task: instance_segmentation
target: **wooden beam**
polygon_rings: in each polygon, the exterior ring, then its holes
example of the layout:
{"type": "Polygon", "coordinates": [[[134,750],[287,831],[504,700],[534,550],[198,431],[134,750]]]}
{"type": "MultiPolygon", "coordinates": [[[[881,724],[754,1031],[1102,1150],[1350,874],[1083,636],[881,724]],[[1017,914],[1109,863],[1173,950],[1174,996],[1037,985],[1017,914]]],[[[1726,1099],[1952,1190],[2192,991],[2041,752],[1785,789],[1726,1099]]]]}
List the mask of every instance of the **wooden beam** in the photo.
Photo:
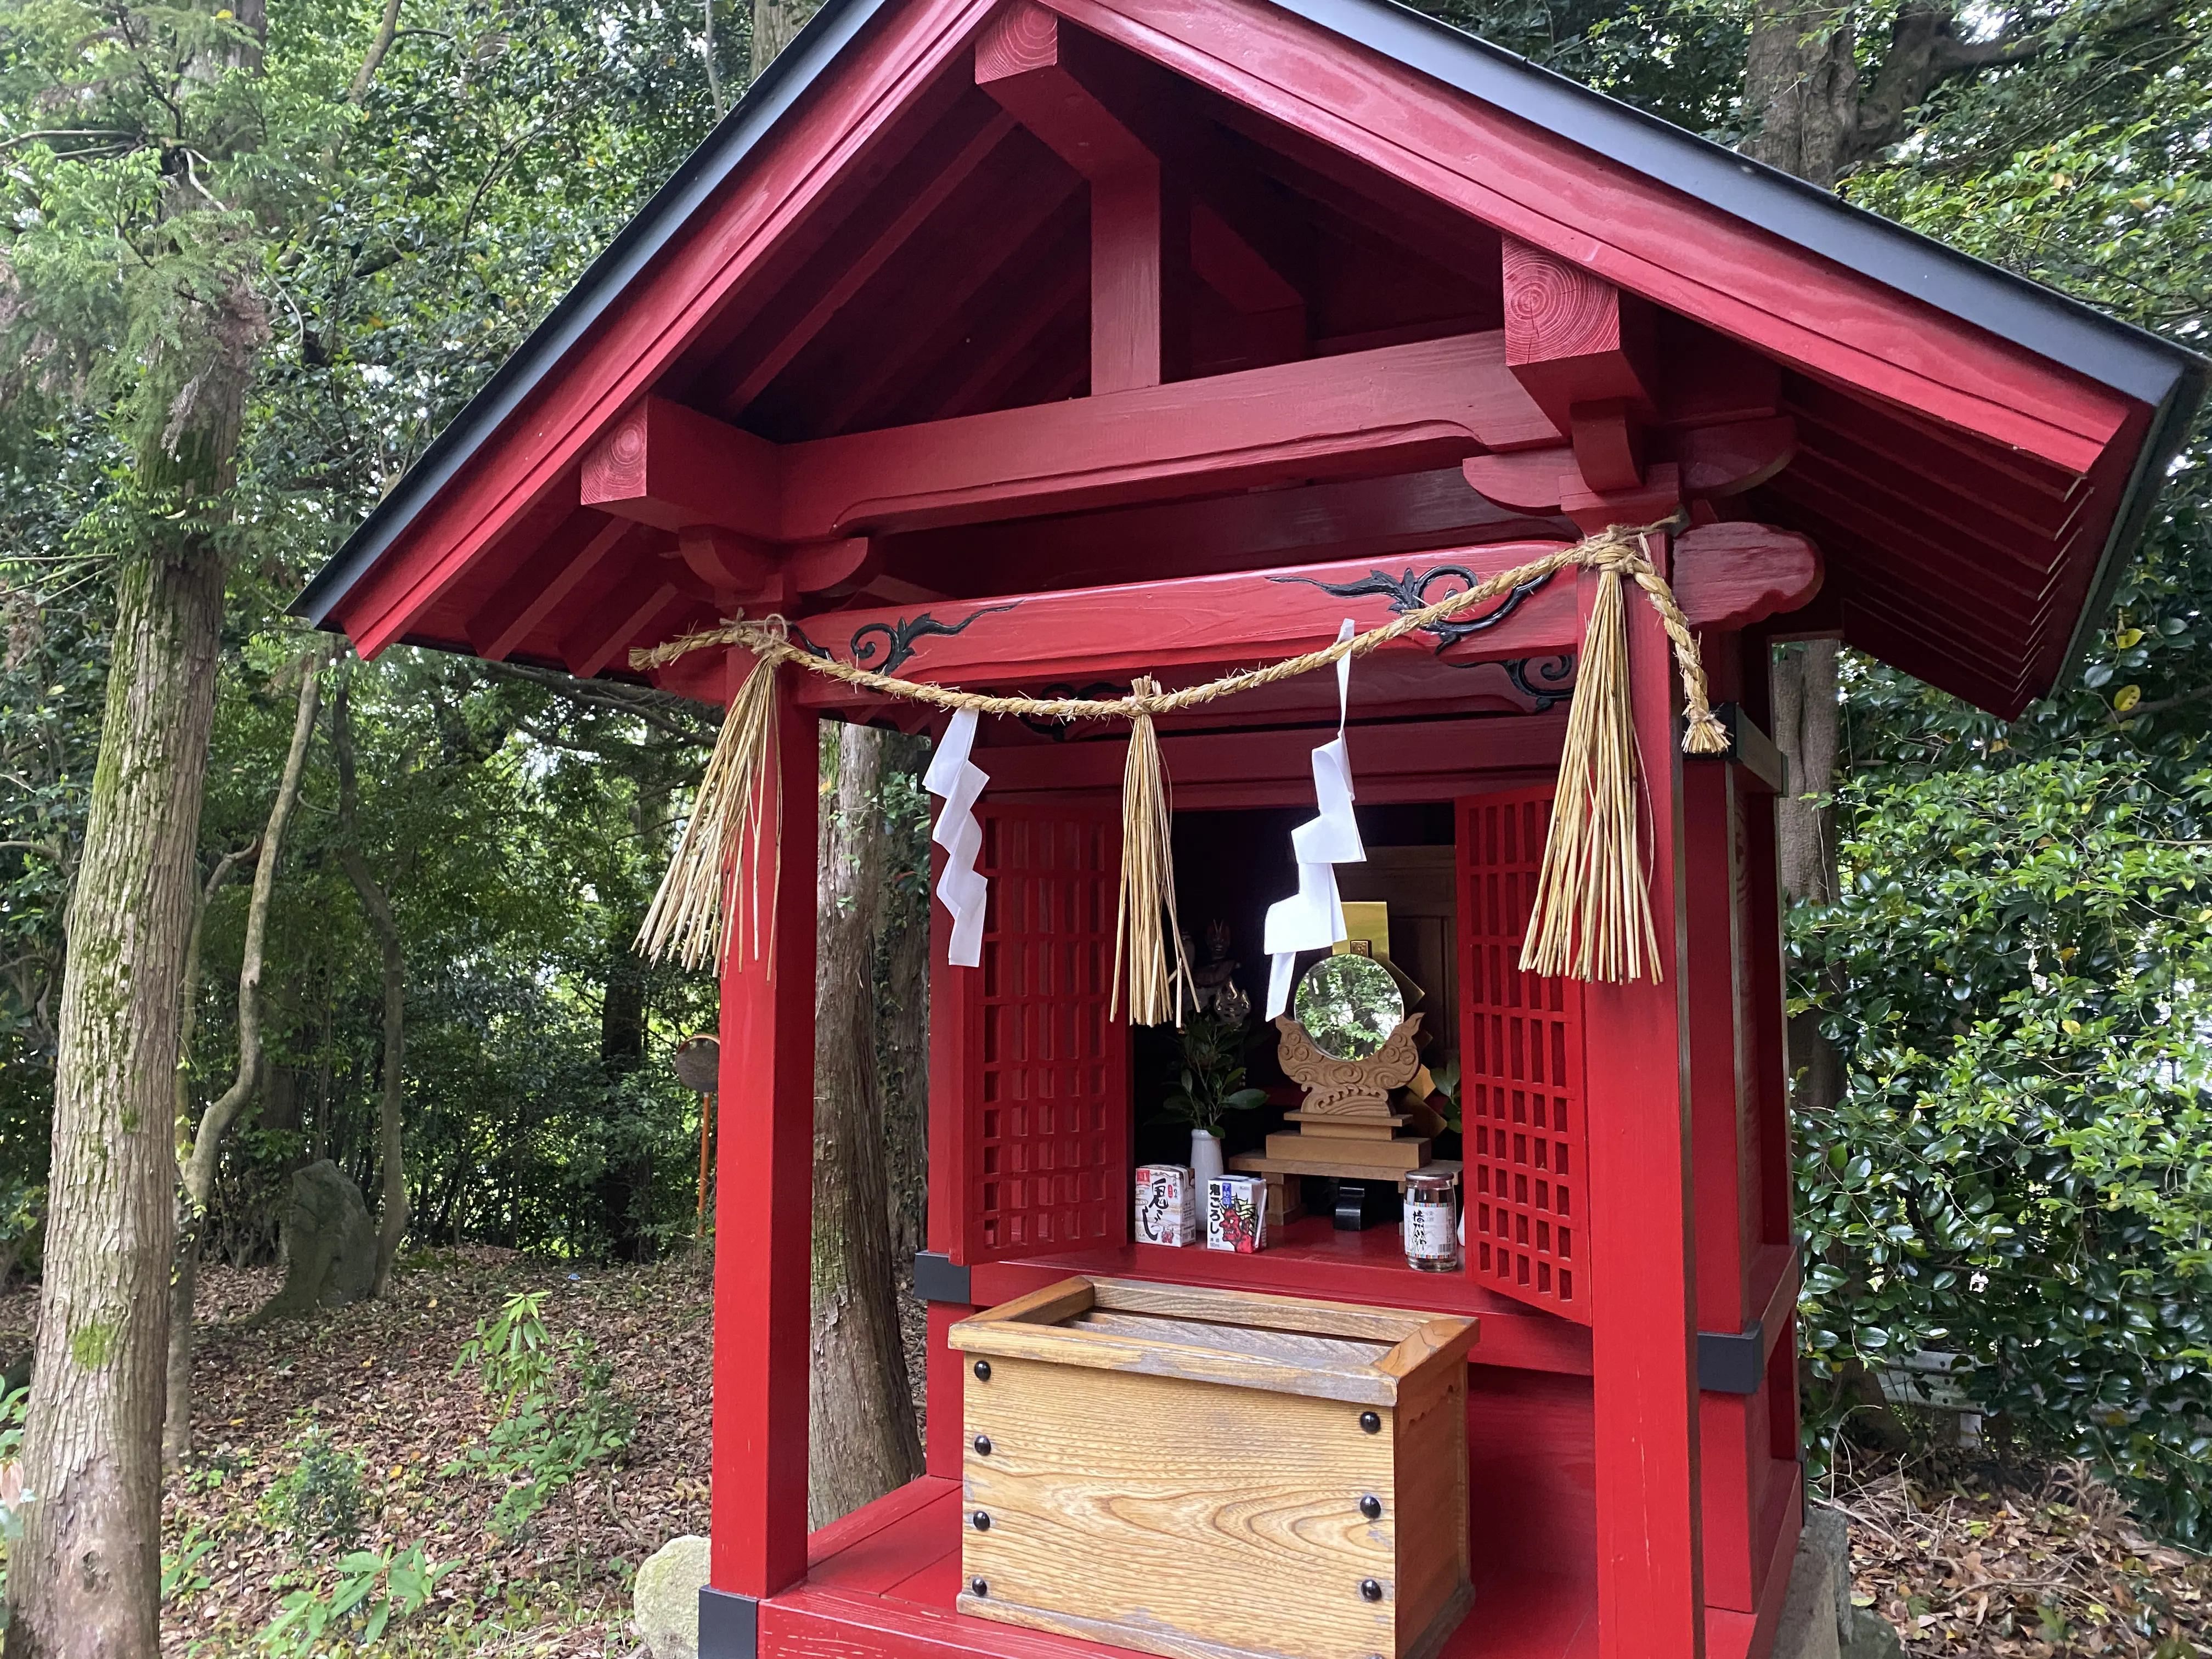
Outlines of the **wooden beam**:
{"type": "Polygon", "coordinates": [[[550,542],[517,571],[466,624],[467,641],[476,654],[487,660],[503,660],[528,637],[580,584],[594,573],[638,527],[632,522],[586,510],[574,514],[550,542]]]}
{"type": "Polygon", "coordinates": [[[775,339],[720,396],[720,406],[732,416],[740,414],[779,376],[884,266],[981,166],[999,147],[1015,124],[1002,112],[993,117],[920,189],[904,201],[898,212],[854,255],[841,264],[833,280],[814,294],[800,316],[777,329],[775,339]]]}
{"type": "MultiPolygon", "coordinates": [[[[1382,567],[1361,561],[995,598],[822,613],[795,624],[817,646],[841,659],[925,681],[969,684],[1120,678],[1149,670],[1278,659],[1327,645],[1347,615],[1364,630],[1487,576],[1540,557],[1558,543],[1521,543],[1442,550],[1382,567]]],[[[1795,607],[1818,589],[1819,558],[1802,537],[1753,525],[1723,524],[1682,537],[1676,558],[1676,592],[1692,627],[1739,626],[1795,607]]],[[[1569,581],[1559,580],[1519,599],[1484,600],[1455,622],[1498,617],[1478,633],[1410,635],[1376,653],[1376,658],[1440,656],[1450,665],[1551,656],[1579,650],[1583,624],[1569,581]]],[[[853,696],[833,681],[808,682],[796,694],[804,701],[848,702],[853,696]]]]}
{"type": "Polygon", "coordinates": [[[616,662],[624,648],[638,640],[684,599],[675,583],[664,579],[655,581],[650,577],[626,587],[614,605],[582,622],[561,644],[560,653],[571,672],[580,678],[592,678],[616,662]]]}
{"type": "Polygon", "coordinates": [[[1039,342],[1089,300],[1088,270],[1081,265],[1073,263],[1056,268],[1048,263],[1042,280],[1031,283],[1012,313],[1002,314],[995,335],[972,342],[974,349],[951,393],[939,400],[933,417],[940,419],[1000,407],[1012,383],[1034,368],[1039,342]]]}
{"type": "Polygon", "coordinates": [[[1095,95],[1069,62],[1054,14],[1022,0],[994,20],[978,40],[975,58],[975,82],[1088,182],[1091,194],[1091,390],[1094,394],[1158,386],[1173,374],[1188,332],[1182,322],[1189,260],[1188,204],[1155,154],[1095,95]]]}
{"type": "MultiPolygon", "coordinates": [[[[715,1240],[711,1522],[713,1585],[762,1600],[805,1577],[807,1564],[809,1330],[813,1098],[817,723],[812,714],[782,703],[775,720],[771,775],[787,782],[773,808],[784,840],[781,856],[749,865],[752,905],[775,922],[763,927],[757,956],[750,936],[736,942],[720,971],[719,1174],[715,1240]]],[[[751,659],[733,651],[724,696],[732,696],[751,659]]]]}
{"type": "Polygon", "coordinates": [[[1345,480],[1046,519],[1030,519],[878,537],[885,570],[933,590],[932,598],[1019,592],[1037,586],[1039,572],[1049,572],[1052,586],[1073,587],[1391,556],[1436,547],[1572,538],[1572,527],[1563,520],[1503,510],[1468,489],[1458,468],[1345,480]]]}
{"type": "Polygon", "coordinates": [[[1447,465],[1479,448],[1509,449],[1557,443],[1559,435],[1505,367],[1502,334],[1465,336],[937,422],[815,441],[785,450],[782,535],[795,538],[975,522],[1158,499],[1200,488],[1215,492],[1302,479],[1408,471],[1447,465]]]}
{"type": "Polygon", "coordinates": [[[580,490],[583,505],[671,532],[713,524],[760,539],[775,538],[778,487],[775,447],[748,433],[665,398],[652,396],[641,399],[587,454],[583,465],[580,490]]]}

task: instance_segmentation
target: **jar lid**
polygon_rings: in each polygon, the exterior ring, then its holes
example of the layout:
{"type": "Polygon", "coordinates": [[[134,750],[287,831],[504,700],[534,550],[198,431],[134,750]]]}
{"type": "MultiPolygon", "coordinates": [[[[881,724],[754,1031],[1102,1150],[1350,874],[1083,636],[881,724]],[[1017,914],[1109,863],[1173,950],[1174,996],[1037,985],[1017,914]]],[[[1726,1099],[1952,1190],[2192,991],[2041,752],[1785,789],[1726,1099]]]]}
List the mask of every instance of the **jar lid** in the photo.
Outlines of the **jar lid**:
{"type": "Polygon", "coordinates": [[[1409,1196],[1417,1194],[1447,1194],[1456,1185],[1458,1178],[1455,1173],[1449,1171],[1415,1170],[1406,1176],[1407,1190],[1409,1196]]]}

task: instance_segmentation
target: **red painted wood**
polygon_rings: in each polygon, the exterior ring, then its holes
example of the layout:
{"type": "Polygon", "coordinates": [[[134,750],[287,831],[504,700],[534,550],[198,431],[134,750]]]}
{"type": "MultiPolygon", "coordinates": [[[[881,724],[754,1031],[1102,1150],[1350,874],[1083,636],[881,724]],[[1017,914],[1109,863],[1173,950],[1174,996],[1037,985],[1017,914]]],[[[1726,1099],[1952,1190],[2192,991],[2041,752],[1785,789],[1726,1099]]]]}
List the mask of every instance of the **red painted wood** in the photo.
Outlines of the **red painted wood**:
{"type": "MultiPolygon", "coordinates": [[[[1129,1109],[1127,1020],[1109,1015],[1119,859],[1119,807],[1109,803],[1010,806],[987,795],[977,810],[985,832],[977,866],[991,884],[980,968],[957,968],[933,958],[932,1022],[963,1029],[943,1092],[962,1140],[948,1229],[953,1261],[971,1264],[1042,1249],[1118,1245],[1128,1234],[1129,1109]]],[[[933,1066],[933,1120],[941,1091],[933,1066]]]]}
{"type": "MultiPolygon", "coordinates": [[[[956,1504],[941,1498],[908,1511],[853,1547],[870,1559],[849,1577],[830,1556],[811,1580],[763,1602],[758,1628],[760,1659],[959,1659],[970,1655],[993,1659],[1097,1659],[1098,1644],[954,1613],[960,1514],[956,1504]],[[854,1587],[853,1577],[872,1577],[893,1553],[932,1564],[878,1594],[854,1587]]],[[[1595,1612],[1589,1584],[1571,1573],[1498,1571],[1478,1553],[1471,1564],[1478,1611],[1446,1639],[1437,1659],[1592,1659],[1595,1612]]]]}
{"type": "Polygon", "coordinates": [[[779,331],[775,342],[751,363],[721,397],[720,408],[732,414],[740,413],[765,391],[914,235],[988,161],[1013,128],[1012,118],[1000,114],[986,123],[948,161],[903,201],[897,213],[860,250],[840,263],[836,278],[813,295],[803,313],[779,331]]]}
{"type": "Polygon", "coordinates": [[[1711,206],[1672,192],[1554,136],[1357,47],[1318,25],[1247,0],[1049,0],[1053,9],[1099,34],[1631,292],[1686,313],[1778,356],[1954,424],[1985,433],[2080,472],[2118,429],[2124,403],[2083,379],[1862,278],[1711,206]]]}
{"type": "Polygon", "coordinates": [[[626,657],[627,649],[638,640],[659,637],[692,602],[669,580],[629,586],[611,611],[589,620],[562,641],[561,655],[573,674],[583,678],[592,678],[626,657]]]}
{"type": "Polygon", "coordinates": [[[1726,497],[1741,494],[1771,478],[1790,462],[1798,451],[1796,422],[1787,416],[1686,429],[1675,435],[1674,450],[1685,495],[1695,498],[1726,497]]]}
{"type": "Polygon", "coordinates": [[[1748,966],[1742,932],[1748,920],[1741,908],[1742,805],[1736,769],[1724,762],[1705,760],[1683,768],[1682,801],[1686,894],[1685,922],[1694,1180],[1697,1209],[1697,1324],[1702,1331],[1741,1331],[1753,1314],[1748,1277],[1756,1237],[1744,1139],[1750,1085],[1739,1019],[1747,998],[1738,975],[1748,966]]]}
{"type": "MultiPolygon", "coordinates": [[[[1328,587],[1360,583],[1377,573],[1370,562],[1349,561],[1278,570],[903,606],[842,611],[802,618],[798,625],[811,643],[841,659],[877,668],[884,659],[885,641],[921,616],[958,632],[916,634],[897,672],[904,678],[945,684],[1088,682],[1190,665],[1251,662],[1292,655],[1331,643],[1347,616],[1364,630],[1392,621],[1401,603],[1390,593],[1333,594],[1328,587]]],[[[1692,531],[1682,538],[1677,596],[1692,627],[1735,626],[1796,607],[1818,591],[1820,561],[1805,538],[1755,525],[1726,524],[1692,531]]],[[[1467,686],[1462,665],[1578,651],[1583,629],[1564,575],[1531,594],[1492,626],[1437,651],[1438,639],[1416,631],[1364,658],[1369,671],[1395,663],[1407,672],[1438,654],[1452,669],[1429,669],[1418,678],[1453,690],[1467,686]]],[[[1433,602],[1467,585],[1455,569],[1482,578],[1511,569],[1554,550],[1556,543],[1511,543],[1433,550],[1382,573],[1421,586],[1420,598],[1433,602]]],[[[799,690],[802,697],[832,705],[866,700],[868,694],[820,678],[799,690]]],[[[1503,595],[1461,613],[1472,621],[1507,608],[1503,595]]]]}
{"type": "Polygon", "coordinates": [[[1468,796],[1455,804],[1461,1053],[1467,1273],[1490,1290],[1584,1324],[1591,1322],[1595,1275],[1588,1177],[1587,1097],[1583,1085],[1583,988],[1576,981],[1525,974],[1517,967],[1548,824],[1553,787],[1468,796]]]}
{"type": "Polygon", "coordinates": [[[1070,260],[1050,262],[1045,279],[1032,284],[1012,312],[1000,313],[997,335],[974,342],[974,350],[963,359],[960,377],[931,412],[932,419],[945,419],[1008,406],[1013,388],[1036,368],[1042,339],[1079,319],[1087,319],[1091,276],[1087,265],[1070,260]]]}
{"type": "Polygon", "coordinates": [[[1464,478],[1472,489],[1501,507],[1528,512],[1555,511],[1564,494],[1589,488],[1582,477],[1573,449],[1565,446],[1471,457],[1462,464],[1464,478]]]}
{"type": "Polygon", "coordinates": [[[775,447],[741,429],[665,398],[652,395],[641,400],[584,458],[580,490],[584,506],[672,532],[702,524],[715,524],[759,538],[776,536],[779,473],[775,447]]]}
{"type": "MultiPolygon", "coordinates": [[[[1568,429],[1575,405],[1618,402],[1620,413],[1647,420],[1655,411],[1656,383],[1652,315],[1648,304],[1589,271],[1583,265],[1510,236],[1500,238],[1508,364],[1556,426],[1568,429]]],[[[1576,447],[1594,488],[1632,488],[1636,477],[1610,483],[1592,470],[1579,434],[1576,447]]]]}
{"type": "Polygon", "coordinates": [[[957,1481],[925,1474],[890,1492],[811,1533],[808,1538],[809,1582],[821,1582],[817,1576],[823,1565],[875,1534],[915,1517],[920,1511],[947,1497],[957,1497],[957,1481]]]}
{"type": "Polygon", "coordinates": [[[931,1474],[958,1479],[962,1469],[964,1443],[963,1404],[965,1373],[963,1355],[945,1344],[950,1327],[975,1310],[971,1304],[928,1304],[926,1358],[928,1410],[926,1464],[931,1474]]]}
{"type": "MultiPolygon", "coordinates": [[[[1594,1394],[1596,1415],[1600,1647],[1607,1659],[1693,1659],[1699,1649],[1703,1620],[1688,1080],[1686,1077],[1681,765],[1674,728],[1678,695],[1664,634],[1648,606],[1628,606],[1630,674],[1638,740],[1644,767],[1644,855],[1653,918],[1665,979],[1585,988],[1584,1018],[1604,1039],[1587,1045],[1583,1068],[1589,1109],[1589,1247],[1599,1267],[1593,1295],[1594,1394]]],[[[1596,578],[1585,574],[1582,586],[1594,593],[1596,578]]]]}
{"type": "Polygon", "coordinates": [[[1457,466],[1433,471],[1368,479],[1341,480],[1198,501],[1140,506],[1054,519],[1020,520],[877,538],[890,569],[958,574],[960,592],[977,595],[1268,568],[1342,559],[1377,559],[1435,547],[1572,538],[1565,520],[1537,520],[1496,507],[1468,489],[1457,466]]]}
{"type": "MultiPolygon", "coordinates": [[[[750,877],[775,904],[772,942],[762,959],[734,949],[722,973],[714,1328],[711,1583],[717,1588],[760,1598],[795,1582],[805,1573],[814,1030],[817,726],[813,716],[780,699],[774,739],[778,776],[790,785],[781,795],[781,870],[757,869],[750,877]]],[[[750,659],[732,652],[728,689],[732,695],[750,659]]]]}
{"type": "Polygon", "coordinates": [[[1644,474],[1644,434],[1629,398],[1610,398],[1590,401],[1577,400],[1571,407],[1571,434],[1577,469],[1586,487],[1595,491],[1630,490],[1640,485],[1644,474]]]}
{"type": "Polygon", "coordinates": [[[1289,1224],[1265,1251],[1254,1255],[1138,1244],[1097,1249],[1031,1254],[975,1267],[970,1291],[979,1305],[996,1304],[1077,1273],[1245,1290],[1474,1316],[1481,1322],[1476,1357],[1480,1365],[1588,1376],[1590,1364],[1590,1332],[1569,1320],[1499,1295],[1475,1275],[1421,1273],[1407,1267],[1395,1228],[1339,1233],[1328,1216],[1313,1216],[1289,1224]]]}
{"type": "Polygon", "coordinates": [[[996,0],[921,0],[856,46],[832,83],[817,88],[749,170],[744,190],[729,191],[700,216],[691,234],[658,265],[653,283],[616,308],[566,368],[511,419],[491,451],[416,520],[394,550],[349,598],[342,619],[364,654],[374,655],[404,631],[500,530],[552,488],[615,418],[656,381],[778,249],[799,233],[836,180],[873,155],[964,45],[996,0]]]}
{"type": "Polygon", "coordinates": [[[573,514],[560,532],[502,586],[477,615],[469,629],[469,643],[477,655],[488,660],[503,660],[580,584],[610,562],[638,528],[631,522],[586,511],[573,514]]]}
{"type": "Polygon", "coordinates": [[[1593,1597],[1596,1578],[1594,1413],[1588,1376],[1504,1369],[1486,1362],[1469,1366],[1468,1387],[1471,1555],[1494,1577],[1533,1577],[1559,1581],[1563,1601],[1593,1597]]]}
{"type": "Polygon", "coordinates": [[[1508,448],[1555,442],[1558,435],[1504,367],[1502,335],[1471,335],[1017,410],[1000,410],[925,425],[849,434],[785,447],[781,534],[787,538],[904,528],[1123,504],[1184,492],[1201,476],[1213,490],[1362,470],[1407,470],[1455,461],[1474,447],[1508,448]]]}
{"type": "Polygon", "coordinates": [[[878,1509],[890,1511],[830,1549],[811,1544],[807,1587],[874,1597],[896,1597],[903,1583],[949,1554],[957,1559],[960,1544],[961,1490],[958,1480],[924,1476],[854,1513],[863,1516],[878,1509]]]}

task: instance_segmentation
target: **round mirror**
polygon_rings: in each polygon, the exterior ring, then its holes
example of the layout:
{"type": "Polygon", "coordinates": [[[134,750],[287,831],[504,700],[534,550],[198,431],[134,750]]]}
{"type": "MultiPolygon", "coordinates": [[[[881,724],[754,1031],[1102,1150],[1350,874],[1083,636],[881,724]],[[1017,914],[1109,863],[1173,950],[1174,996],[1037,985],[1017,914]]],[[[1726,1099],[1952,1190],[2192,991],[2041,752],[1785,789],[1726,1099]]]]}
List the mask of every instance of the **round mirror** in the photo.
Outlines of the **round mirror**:
{"type": "Polygon", "coordinates": [[[1322,958],[1304,973],[1294,997],[1294,1015],[1316,1047],[1332,1058],[1350,1060],[1365,1060],[1377,1053],[1405,1016],[1404,1000],[1389,970],[1370,956],[1344,953],[1322,958]]]}

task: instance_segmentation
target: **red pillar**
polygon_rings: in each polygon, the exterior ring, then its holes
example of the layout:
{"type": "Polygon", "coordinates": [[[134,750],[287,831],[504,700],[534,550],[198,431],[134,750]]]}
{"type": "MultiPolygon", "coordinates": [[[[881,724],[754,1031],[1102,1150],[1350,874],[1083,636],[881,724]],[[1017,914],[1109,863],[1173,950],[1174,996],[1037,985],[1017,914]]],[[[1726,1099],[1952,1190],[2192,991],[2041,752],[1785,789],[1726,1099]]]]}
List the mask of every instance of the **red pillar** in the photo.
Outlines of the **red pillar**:
{"type": "MultiPolygon", "coordinates": [[[[1600,1654],[1606,1659],[1698,1659],[1704,1652],[1687,1030],[1681,757],[1675,723],[1676,680],[1665,635],[1639,590],[1625,584],[1632,691],[1648,811],[1643,827],[1653,919],[1665,978],[1588,988],[1585,1073],[1588,1103],[1600,1654]]],[[[1597,578],[1582,574],[1585,610],[1597,578]]]]}
{"type": "MultiPolygon", "coordinates": [[[[817,723],[812,713],[796,708],[785,684],[771,740],[781,799],[781,866],[755,871],[756,891],[765,900],[773,884],[775,921],[756,960],[744,939],[733,944],[722,973],[714,1332],[710,1580],[714,1589],[759,1599],[801,1579],[806,1569],[810,1289],[817,798],[817,723]]],[[[748,654],[732,652],[729,685],[732,695],[751,665],[748,654]]]]}

